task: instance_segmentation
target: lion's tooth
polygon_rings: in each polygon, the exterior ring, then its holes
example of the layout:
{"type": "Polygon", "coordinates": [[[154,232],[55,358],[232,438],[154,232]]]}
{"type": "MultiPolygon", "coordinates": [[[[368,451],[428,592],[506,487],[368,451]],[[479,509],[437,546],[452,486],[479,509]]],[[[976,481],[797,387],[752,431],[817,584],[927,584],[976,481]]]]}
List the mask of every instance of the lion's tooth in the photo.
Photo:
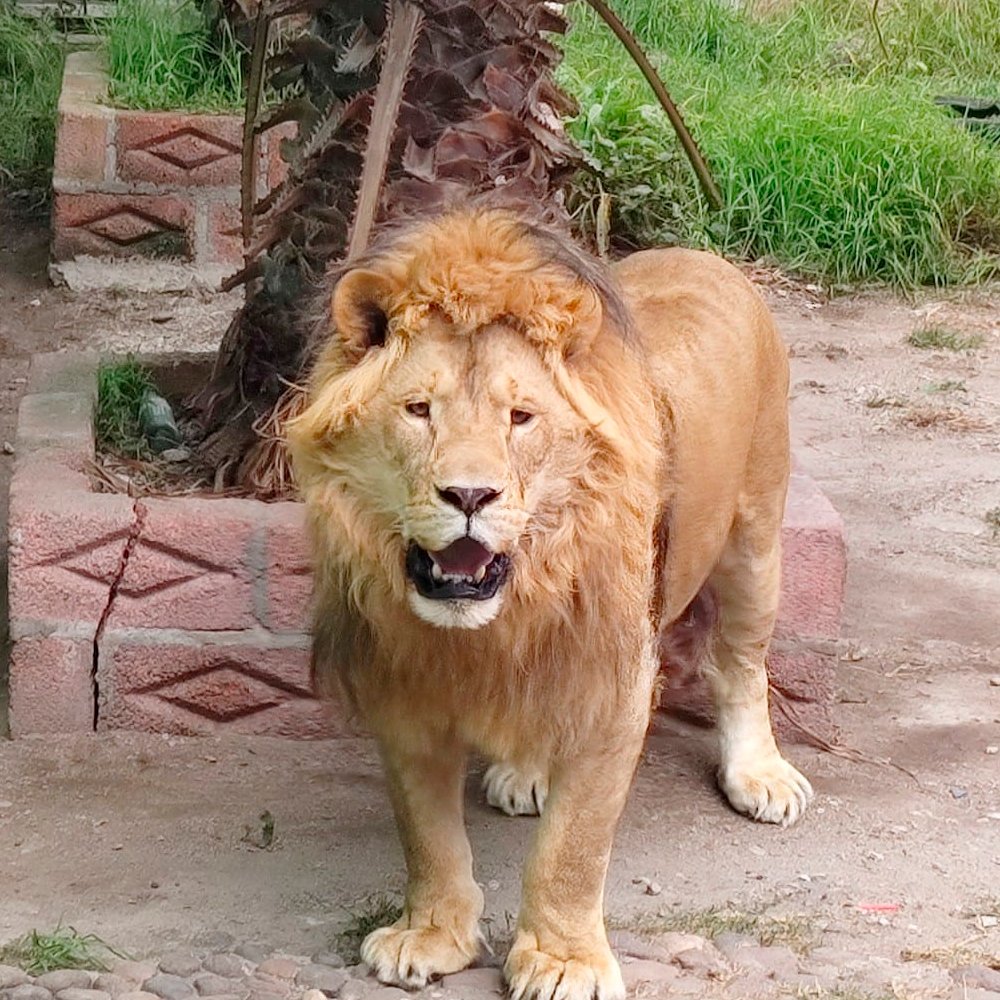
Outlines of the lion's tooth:
{"type": "Polygon", "coordinates": [[[440,566],[432,560],[431,571],[432,578],[437,581],[443,580],[443,573],[440,566]]]}
{"type": "Polygon", "coordinates": [[[480,583],[484,580],[486,573],[486,567],[482,566],[477,572],[474,577],[475,583],[480,583]]]}

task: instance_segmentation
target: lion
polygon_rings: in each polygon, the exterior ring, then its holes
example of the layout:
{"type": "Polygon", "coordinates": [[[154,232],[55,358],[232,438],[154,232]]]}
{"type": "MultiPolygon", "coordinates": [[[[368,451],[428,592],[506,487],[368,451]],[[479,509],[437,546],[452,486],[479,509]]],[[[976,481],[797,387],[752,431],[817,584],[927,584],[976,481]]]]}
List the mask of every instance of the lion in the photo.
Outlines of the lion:
{"type": "Polygon", "coordinates": [[[504,973],[514,1000],[612,1000],[625,996],[621,972],[608,943],[603,916],[604,885],[613,838],[640,757],[661,664],[678,628],[700,620],[719,728],[719,787],[735,809],[759,821],[796,822],[813,794],[808,781],[780,755],[770,726],[765,659],[779,602],[780,530],[789,471],[787,355],[765,305],[738,270],[711,254],[680,249],[643,251],[609,268],[538,222],[502,209],[465,206],[413,224],[340,274],[328,303],[303,412],[288,427],[289,446],[315,544],[314,672],[323,691],[341,690],[377,738],[408,869],[403,916],[365,938],[361,955],[381,981],[412,987],[468,966],[478,954],[483,906],[462,817],[466,756],[475,751],[492,761],[484,777],[487,800],[507,813],[542,815],[524,874],[522,903],[504,973]]]}

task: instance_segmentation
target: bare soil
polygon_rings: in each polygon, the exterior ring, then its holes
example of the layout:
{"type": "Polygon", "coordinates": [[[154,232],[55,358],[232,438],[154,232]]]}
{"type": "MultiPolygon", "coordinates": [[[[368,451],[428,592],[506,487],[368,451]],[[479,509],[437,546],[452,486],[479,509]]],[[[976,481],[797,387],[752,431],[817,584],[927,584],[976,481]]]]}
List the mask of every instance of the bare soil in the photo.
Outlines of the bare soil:
{"type": "MultiPolygon", "coordinates": [[[[802,746],[788,748],[817,788],[817,801],[801,824],[785,831],[755,825],[729,812],[713,788],[711,734],[663,715],[656,723],[618,840],[609,881],[608,912],[627,927],[658,913],[726,907],[772,915],[799,915],[829,945],[898,960],[903,949],[938,950],[943,962],[964,950],[1000,955],[1000,931],[987,919],[1000,913],[1000,754],[1000,653],[1000,540],[989,516],[1000,504],[1000,289],[922,293],[911,301],[879,291],[828,301],[784,283],[766,289],[793,354],[793,433],[799,463],[819,481],[846,520],[850,549],[847,609],[838,675],[840,743],[865,757],[860,761],[802,746]],[[929,323],[983,335],[982,346],[970,352],[926,351],[905,343],[914,326],[929,323]],[[658,882],[663,892],[651,897],[640,878],[658,882]]],[[[0,939],[66,922],[137,954],[157,954],[214,929],[302,954],[327,945],[360,898],[401,888],[402,861],[375,756],[364,740],[309,745],[257,739],[186,739],[121,733],[0,743],[0,939]],[[265,808],[275,817],[276,842],[265,851],[247,841],[265,808]]],[[[172,295],[71,295],[46,284],[46,220],[6,213],[0,231],[0,436],[10,441],[29,356],[39,350],[206,346],[223,330],[233,301],[172,295]]],[[[516,907],[519,864],[535,822],[509,819],[487,811],[470,780],[469,823],[489,916],[500,925],[516,907]]],[[[3,456],[1,495],[5,504],[11,457],[3,456]]]]}

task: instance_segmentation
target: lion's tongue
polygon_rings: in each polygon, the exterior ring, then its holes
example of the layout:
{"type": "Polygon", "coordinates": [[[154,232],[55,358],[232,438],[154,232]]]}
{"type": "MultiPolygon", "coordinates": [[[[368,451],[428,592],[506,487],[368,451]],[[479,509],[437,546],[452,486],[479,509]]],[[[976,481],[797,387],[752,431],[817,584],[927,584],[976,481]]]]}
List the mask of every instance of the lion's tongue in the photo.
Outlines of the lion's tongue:
{"type": "Polygon", "coordinates": [[[466,535],[457,540],[442,550],[429,553],[444,574],[474,577],[477,573],[491,562],[493,554],[482,545],[466,535]]]}

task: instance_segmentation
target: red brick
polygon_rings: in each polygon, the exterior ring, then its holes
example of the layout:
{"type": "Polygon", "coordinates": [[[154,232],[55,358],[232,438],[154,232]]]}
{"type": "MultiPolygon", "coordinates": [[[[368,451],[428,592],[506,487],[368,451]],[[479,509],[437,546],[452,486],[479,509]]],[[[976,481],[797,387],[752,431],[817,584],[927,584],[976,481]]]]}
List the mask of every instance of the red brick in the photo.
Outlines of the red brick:
{"type": "Polygon", "coordinates": [[[309,652],[304,649],[259,648],[243,645],[157,645],[124,641],[116,647],[113,634],[102,645],[98,675],[100,699],[99,729],[123,728],[188,735],[204,735],[223,732],[303,738],[318,738],[336,735],[343,730],[331,707],[313,698],[309,678],[309,652]]]}
{"type": "Polygon", "coordinates": [[[242,133],[242,122],[238,117],[149,112],[119,112],[116,140],[118,177],[125,181],[140,181],[169,186],[239,186],[242,133]]]}
{"type": "Polygon", "coordinates": [[[193,206],[181,197],[166,195],[150,196],[88,193],[72,194],[62,192],[55,195],[53,222],[53,255],[56,260],[66,260],[82,254],[102,256],[192,257],[193,253],[193,206]]]}
{"type": "Polygon", "coordinates": [[[259,508],[249,501],[181,499],[142,500],[145,513],[141,533],[124,573],[108,623],[108,628],[135,627],[198,630],[236,630],[252,627],[255,623],[250,575],[245,560],[249,540],[261,516],[259,508]]]}
{"type": "Polygon", "coordinates": [[[85,106],[78,110],[61,109],[59,113],[53,177],[57,188],[61,180],[100,182],[104,181],[108,145],[110,141],[109,132],[112,116],[109,109],[85,106]]]}
{"type": "Polygon", "coordinates": [[[12,493],[9,552],[10,614],[13,629],[29,621],[90,624],[95,627],[107,602],[110,585],[115,576],[133,517],[132,502],[128,497],[97,495],[85,491],[86,481],[80,477],[78,489],[55,492],[41,468],[28,477],[18,473],[12,493]]]}
{"type": "Polygon", "coordinates": [[[791,478],[782,535],[783,553],[783,576],[782,595],[776,634],[781,637],[836,637],[840,631],[846,574],[846,546],[841,518],[813,480],[804,474],[796,473],[791,478]]]}
{"type": "Polygon", "coordinates": [[[213,203],[208,205],[207,218],[207,251],[210,260],[229,265],[235,269],[243,265],[243,247],[241,231],[241,215],[239,203],[213,203]]]}
{"type": "Polygon", "coordinates": [[[312,589],[311,554],[306,532],[304,505],[297,503],[282,503],[271,506],[269,513],[265,546],[266,576],[266,627],[279,630],[309,631],[310,627],[310,601],[312,589]]]}
{"type": "Polygon", "coordinates": [[[90,640],[51,637],[21,638],[13,643],[10,661],[10,705],[9,709],[11,734],[16,737],[31,734],[89,731],[93,728],[94,706],[92,677],[93,645],[90,640]]]}

